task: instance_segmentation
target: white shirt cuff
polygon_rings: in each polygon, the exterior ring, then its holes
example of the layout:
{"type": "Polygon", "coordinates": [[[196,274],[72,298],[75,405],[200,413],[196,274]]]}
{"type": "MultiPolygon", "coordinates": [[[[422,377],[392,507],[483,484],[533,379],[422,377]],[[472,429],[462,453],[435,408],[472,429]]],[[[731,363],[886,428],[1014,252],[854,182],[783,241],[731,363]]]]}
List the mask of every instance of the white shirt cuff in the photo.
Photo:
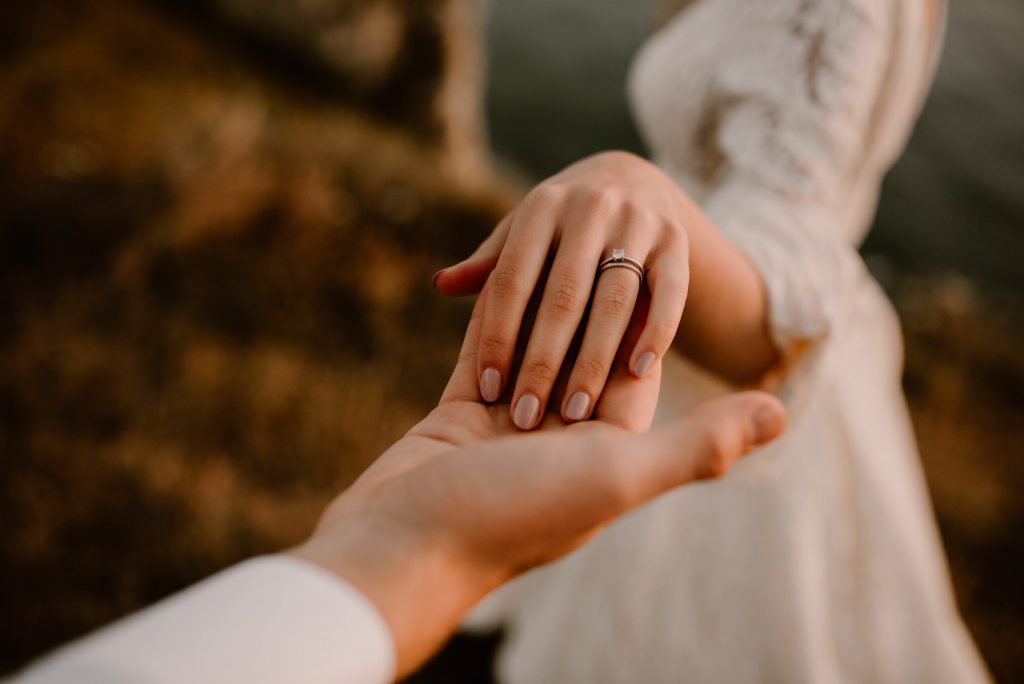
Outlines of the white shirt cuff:
{"type": "Polygon", "coordinates": [[[352,586],[317,566],[289,556],[267,556],[236,565],[143,611],[118,622],[56,652],[16,678],[17,684],[80,682],[155,684],[190,682],[226,683],[383,684],[394,679],[395,655],[390,632],[376,608],[352,586]]]}

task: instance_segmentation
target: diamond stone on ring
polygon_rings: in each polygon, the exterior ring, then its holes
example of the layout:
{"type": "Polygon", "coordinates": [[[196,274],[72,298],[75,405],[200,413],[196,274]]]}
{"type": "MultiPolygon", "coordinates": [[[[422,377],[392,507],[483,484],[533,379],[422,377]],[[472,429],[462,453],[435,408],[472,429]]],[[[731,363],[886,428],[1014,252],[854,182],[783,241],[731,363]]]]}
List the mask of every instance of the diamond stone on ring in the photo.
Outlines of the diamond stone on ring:
{"type": "Polygon", "coordinates": [[[642,264],[635,260],[625,256],[625,251],[622,249],[613,249],[611,256],[600,263],[597,270],[598,274],[609,268],[620,267],[627,268],[636,274],[642,281],[644,278],[644,268],[642,264]]]}

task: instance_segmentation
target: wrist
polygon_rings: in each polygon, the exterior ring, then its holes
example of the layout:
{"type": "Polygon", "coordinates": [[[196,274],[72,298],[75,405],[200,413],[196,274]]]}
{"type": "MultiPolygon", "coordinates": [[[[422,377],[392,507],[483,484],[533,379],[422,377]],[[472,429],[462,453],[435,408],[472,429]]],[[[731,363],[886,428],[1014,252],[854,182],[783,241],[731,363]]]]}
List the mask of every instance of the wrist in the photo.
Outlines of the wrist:
{"type": "Polygon", "coordinates": [[[680,189],[676,203],[677,220],[686,230],[689,249],[689,292],[676,340],[676,348],[692,360],[729,381],[741,386],[755,384],[777,364],[778,354],[769,332],[767,297],[761,275],[744,253],[723,234],[693,199],[680,189]]]}
{"type": "Polygon", "coordinates": [[[436,535],[398,525],[380,524],[365,521],[345,520],[318,531],[313,537],[289,553],[329,571],[354,587],[375,606],[388,626],[395,646],[397,674],[402,677],[414,670],[442,645],[468,610],[502,581],[497,573],[487,572],[473,565],[436,535]]]}

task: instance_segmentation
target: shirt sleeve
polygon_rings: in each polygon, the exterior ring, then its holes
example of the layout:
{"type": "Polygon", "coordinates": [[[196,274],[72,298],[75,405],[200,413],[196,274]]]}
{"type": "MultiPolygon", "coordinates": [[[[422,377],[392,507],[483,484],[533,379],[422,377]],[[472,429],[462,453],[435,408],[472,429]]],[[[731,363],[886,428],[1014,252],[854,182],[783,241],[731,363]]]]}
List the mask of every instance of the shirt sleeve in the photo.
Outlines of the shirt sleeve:
{"type": "Polygon", "coordinates": [[[383,684],[394,679],[395,650],[387,626],[375,607],[351,585],[310,563],[285,556],[269,556],[244,562],[59,650],[15,677],[9,684],[91,684],[172,684],[207,682],[249,684],[291,682],[307,684],[383,684]]]}

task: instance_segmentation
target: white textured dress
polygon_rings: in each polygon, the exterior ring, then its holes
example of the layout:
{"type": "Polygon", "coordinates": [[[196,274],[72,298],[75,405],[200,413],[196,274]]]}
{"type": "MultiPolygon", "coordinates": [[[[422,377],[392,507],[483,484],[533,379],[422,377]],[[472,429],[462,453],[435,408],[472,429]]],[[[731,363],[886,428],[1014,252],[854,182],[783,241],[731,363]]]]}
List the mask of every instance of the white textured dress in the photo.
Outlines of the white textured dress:
{"type": "MultiPolygon", "coordinates": [[[[511,634],[499,657],[500,678],[509,684],[708,682],[980,682],[989,677],[957,612],[901,389],[902,343],[896,314],[855,251],[873,220],[881,178],[902,151],[933,76],[945,12],[931,23],[924,0],[698,0],[651,38],[634,61],[629,95],[656,162],[697,199],[715,222],[756,264],[767,287],[773,339],[793,360],[777,391],[790,409],[790,428],[779,442],[739,463],[726,479],[673,492],[606,530],[597,540],[555,566],[534,572],[484,601],[471,624],[505,621],[511,634]]],[[[659,420],[730,389],[678,358],[667,364],[659,420]]]]}

